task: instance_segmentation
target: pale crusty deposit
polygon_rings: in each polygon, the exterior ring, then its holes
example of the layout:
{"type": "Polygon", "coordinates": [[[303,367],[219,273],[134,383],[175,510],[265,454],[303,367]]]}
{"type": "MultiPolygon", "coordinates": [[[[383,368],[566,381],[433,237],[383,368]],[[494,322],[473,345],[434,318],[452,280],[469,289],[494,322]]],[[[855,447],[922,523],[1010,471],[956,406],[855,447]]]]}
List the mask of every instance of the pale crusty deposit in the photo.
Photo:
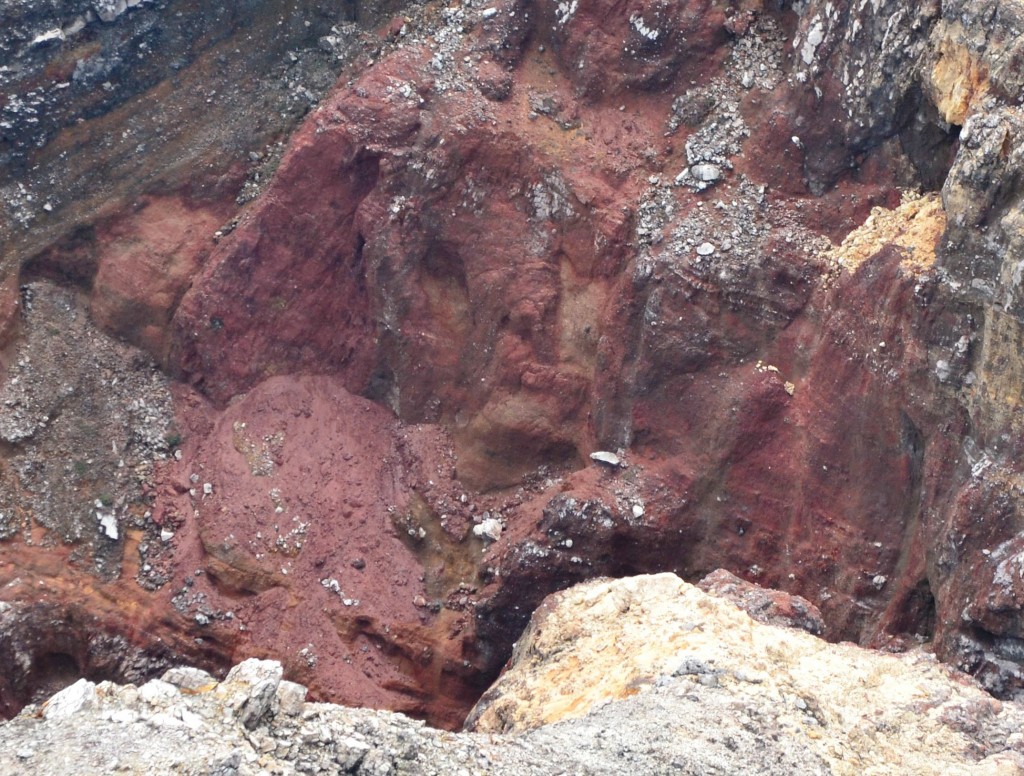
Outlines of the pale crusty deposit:
{"type": "Polygon", "coordinates": [[[836,774],[1024,774],[1024,708],[1014,703],[1000,703],[981,690],[971,679],[940,664],[926,651],[891,656],[846,644],[830,644],[799,630],[759,624],[728,602],[712,597],[669,573],[616,580],[594,580],[547,598],[516,647],[510,666],[469,716],[472,730],[518,732],[585,715],[601,705],[642,693],[665,683],[664,677],[682,677],[700,697],[710,692],[728,692],[738,716],[774,717],[777,733],[800,741],[836,774]]]}
{"type": "Polygon", "coordinates": [[[862,225],[850,233],[829,255],[843,267],[853,268],[858,266],[875,255],[887,245],[892,245],[904,252],[903,266],[924,270],[931,268],[935,261],[937,244],[946,228],[946,215],[942,207],[941,198],[936,194],[919,195],[913,192],[905,192],[899,206],[893,209],[876,206],[862,225]]]}

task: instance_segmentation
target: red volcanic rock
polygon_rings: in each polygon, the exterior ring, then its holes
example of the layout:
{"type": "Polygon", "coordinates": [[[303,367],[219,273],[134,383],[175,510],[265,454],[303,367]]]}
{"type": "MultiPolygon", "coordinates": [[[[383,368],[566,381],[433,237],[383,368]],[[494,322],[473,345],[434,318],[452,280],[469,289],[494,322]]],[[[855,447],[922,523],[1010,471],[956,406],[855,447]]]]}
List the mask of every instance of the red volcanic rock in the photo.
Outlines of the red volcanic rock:
{"type": "MultiPolygon", "coordinates": [[[[936,352],[971,332],[959,309],[941,290],[941,278],[882,241],[846,271],[825,256],[824,234],[841,236],[876,203],[897,204],[896,182],[915,177],[911,134],[887,143],[902,119],[887,107],[866,109],[866,129],[849,125],[847,110],[877,93],[910,88],[879,76],[905,55],[885,49],[857,94],[841,95],[834,75],[812,63],[853,54],[838,27],[810,59],[785,36],[794,18],[765,16],[727,59],[725,16],[693,2],[681,8],[639,6],[611,14],[600,5],[570,5],[540,23],[541,39],[526,46],[510,5],[480,20],[465,50],[411,43],[333,94],[296,134],[273,182],[212,256],[175,313],[173,338],[181,374],[221,406],[276,373],[331,373],[344,387],[386,403],[404,422],[435,422],[451,430],[455,472],[468,488],[486,492],[515,484],[540,465],[563,478],[524,496],[498,492],[480,499],[505,530],[483,558],[484,599],[476,618],[484,665],[493,670],[543,594],[587,576],[668,569],[695,579],[721,566],[819,605],[829,637],[881,643],[895,632],[924,639],[955,615],[933,561],[943,506],[952,496],[965,413],[935,379],[936,352]],[[591,450],[626,448],[627,472],[581,468],[591,450]],[[690,35],[696,84],[679,67],[677,37],[690,35]],[[626,88],[655,91],[619,111],[626,88]],[[458,67],[480,91],[452,79],[458,67]]],[[[812,18],[799,21],[800,44],[817,39],[812,18]]],[[[230,525],[236,498],[214,525],[230,525]]],[[[900,27],[918,47],[921,31],[900,27]]]]}
{"type": "Polygon", "coordinates": [[[451,727],[502,664],[534,607],[549,593],[589,577],[669,570],[693,580],[723,568],[743,579],[720,581],[752,606],[836,638],[894,647],[932,639],[940,655],[974,670],[1004,695],[1022,688],[1019,477],[1020,300],[1019,109],[998,106],[956,132],[933,123],[935,106],[924,103],[921,66],[939,8],[932,2],[905,13],[887,0],[858,15],[851,3],[805,3],[800,16],[752,3],[579,1],[534,8],[518,3],[439,9],[439,25],[419,36],[394,23],[372,65],[340,83],[292,137],[274,178],[215,247],[204,240],[221,210],[168,196],[103,225],[98,240],[69,241],[53,265],[92,290],[92,311],[106,326],[166,356],[176,378],[182,459],[162,467],[153,485],[151,521],[169,535],[149,559],[172,583],[152,609],[169,630],[211,644],[209,660],[273,655],[321,698],[406,710],[451,727]],[[871,212],[901,204],[899,186],[940,184],[955,154],[941,208],[871,212]],[[618,451],[621,468],[591,462],[594,450],[618,451]],[[842,251],[831,245],[866,220],[842,251]]]}
{"type": "Polygon", "coordinates": [[[538,463],[572,457],[593,444],[584,419],[609,279],[621,269],[631,222],[629,210],[604,170],[565,168],[569,154],[586,149],[582,138],[523,118],[527,93],[501,104],[502,120],[497,125],[478,116],[482,96],[432,95],[422,73],[426,53],[409,49],[383,70],[374,69],[323,107],[295,138],[268,193],[222,243],[181,304],[174,324],[183,373],[220,403],[271,373],[309,370],[341,374],[347,387],[387,401],[403,419],[451,422],[459,448],[460,470],[470,483],[485,487],[510,483],[538,463]]]}
{"type": "Polygon", "coordinates": [[[603,0],[578,0],[574,2],[544,4],[538,10],[540,36],[551,41],[563,71],[581,93],[594,100],[614,99],[631,90],[652,90],[693,79],[704,80],[717,70],[727,34],[725,11],[711,0],[634,0],[624,6],[603,0]]]}
{"type": "Polygon", "coordinates": [[[85,569],[78,568],[74,552],[65,547],[44,548],[7,544],[0,560],[0,572],[7,581],[0,593],[0,716],[10,717],[30,702],[39,702],[82,676],[98,681],[120,677],[139,683],[182,661],[215,666],[224,665],[238,637],[227,632],[212,638],[197,639],[169,614],[166,601],[143,590],[133,579],[138,566],[137,555],[126,557],[124,578],[100,583],[85,569]]]}
{"type": "Polygon", "coordinates": [[[777,590],[767,589],[741,579],[723,569],[719,569],[702,579],[697,585],[704,592],[730,600],[757,621],[772,625],[799,628],[819,636],[824,631],[824,623],[818,609],[806,599],[777,590]]]}
{"type": "Polygon", "coordinates": [[[416,90],[394,91],[391,78],[417,78],[424,63],[406,59],[393,63],[393,70],[371,69],[355,88],[344,92],[344,98],[322,111],[296,134],[266,195],[217,250],[180,307],[175,322],[184,369],[206,393],[221,401],[268,375],[307,370],[340,372],[348,375],[347,386],[358,391],[366,390],[374,367],[374,339],[371,334],[363,238],[358,227],[358,209],[380,176],[380,152],[389,144],[401,142],[417,129],[420,97],[416,90]]]}
{"type": "Polygon", "coordinates": [[[0,284],[0,348],[5,348],[12,342],[17,335],[17,329],[19,305],[19,298],[18,289],[15,283],[9,279],[0,284]]]}
{"type": "Polygon", "coordinates": [[[163,359],[166,358],[168,326],[173,311],[214,246],[214,234],[231,211],[230,206],[219,205],[194,206],[176,197],[153,197],[140,203],[128,217],[114,220],[102,226],[96,233],[95,264],[91,312],[96,324],[163,359]]]}
{"type": "Polygon", "coordinates": [[[182,462],[167,466],[155,508],[164,527],[174,532],[173,544],[160,562],[172,578],[173,604],[199,633],[230,634],[237,645],[233,656],[275,655],[319,697],[339,699],[349,704],[401,709],[446,726],[457,725],[464,707],[478,691],[469,618],[461,606],[446,608],[448,594],[472,595],[478,542],[468,538],[464,506],[454,494],[452,457],[443,433],[435,427],[402,427],[385,408],[349,394],[335,377],[277,377],[262,383],[219,414],[182,394],[183,415],[189,419],[182,462]],[[436,512],[442,499],[448,512],[436,512]]]}

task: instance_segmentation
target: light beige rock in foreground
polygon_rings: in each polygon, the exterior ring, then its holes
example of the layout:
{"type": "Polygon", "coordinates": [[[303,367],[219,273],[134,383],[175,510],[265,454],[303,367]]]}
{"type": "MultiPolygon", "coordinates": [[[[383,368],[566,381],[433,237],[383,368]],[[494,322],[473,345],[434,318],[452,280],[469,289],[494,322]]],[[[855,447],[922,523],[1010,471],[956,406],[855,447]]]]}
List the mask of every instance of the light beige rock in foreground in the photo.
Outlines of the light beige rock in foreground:
{"type": "Polygon", "coordinates": [[[773,712],[780,735],[802,742],[837,774],[1024,774],[1024,707],[998,701],[981,690],[970,678],[941,664],[925,651],[893,656],[846,644],[830,644],[801,631],[758,624],[727,601],[709,596],[670,573],[585,583],[547,598],[517,645],[509,669],[486,694],[470,716],[469,727],[477,731],[521,732],[562,720],[582,717],[601,705],[665,686],[668,676],[690,682],[697,696],[729,694],[733,707],[773,712]]]}

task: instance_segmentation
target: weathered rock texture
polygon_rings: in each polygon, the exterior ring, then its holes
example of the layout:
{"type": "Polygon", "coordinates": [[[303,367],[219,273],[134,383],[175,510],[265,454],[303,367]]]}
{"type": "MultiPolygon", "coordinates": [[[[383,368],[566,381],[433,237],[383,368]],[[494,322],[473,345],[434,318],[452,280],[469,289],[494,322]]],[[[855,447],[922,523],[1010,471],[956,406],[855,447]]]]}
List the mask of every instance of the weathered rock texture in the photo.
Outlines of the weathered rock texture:
{"type": "MultiPolygon", "coordinates": [[[[13,350],[39,326],[18,311],[19,285],[52,280],[73,289],[97,325],[148,353],[172,379],[173,415],[162,445],[132,448],[147,471],[133,480],[96,457],[118,510],[84,537],[81,511],[51,526],[33,505],[90,498],[103,484],[49,472],[44,454],[63,438],[47,425],[2,447],[4,499],[23,505],[6,544],[0,600],[30,608],[33,590],[53,590],[48,617],[75,605],[103,612],[103,632],[152,657],[179,649],[213,669],[248,656],[276,656],[318,696],[399,708],[452,727],[501,666],[532,611],[548,593],[590,577],[670,570],[695,580],[718,568],[804,598],[819,611],[825,637],[899,650],[925,643],[1005,698],[1024,692],[1024,516],[1021,512],[1022,167],[1021,3],[773,2],[468,2],[413,8],[366,36],[310,3],[287,15],[272,2],[230,10],[142,3],[60,42],[32,42],[42,15],[4,35],[22,70],[2,73],[8,113],[36,77],[64,108],[48,110],[42,148],[29,149],[34,114],[17,109],[18,129],[6,129],[5,318],[13,350]],[[169,32],[148,80],[110,69],[112,90],[60,85],[83,39],[105,52],[149,24],[169,32]],[[283,108],[303,80],[322,82],[334,68],[342,75],[283,146],[266,147],[302,111],[283,108]],[[116,575],[105,559],[126,558],[120,580],[69,586],[55,579],[116,575]],[[182,44],[168,31],[191,24],[220,30],[182,44]],[[287,73],[292,64],[309,74],[260,87],[257,73],[287,73]],[[86,183],[108,167],[111,186],[91,191],[86,183]],[[593,451],[616,452],[617,466],[591,460],[593,451]],[[136,606],[159,627],[134,627],[136,606]]],[[[55,651],[17,630],[0,656],[0,696],[9,710],[27,701],[49,671],[107,678],[79,643],[55,651]]],[[[83,377],[71,417],[87,416],[103,388],[83,377]]],[[[96,449],[127,449],[103,426],[96,449]]],[[[22,411],[4,404],[2,422],[22,411]]]]}
{"type": "MultiPolygon", "coordinates": [[[[198,669],[176,668],[139,687],[80,681],[0,728],[0,768],[5,772],[164,773],[545,774],[695,773],[822,774],[1024,774],[1024,708],[994,700],[968,678],[921,652],[892,657],[849,645],[830,645],[803,632],[757,623],[726,601],[705,594],[670,574],[593,582],[549,597],[535,614],[509,668],[470,718],[477,733],[445,734],[396,714],[305,702],[307,688],[282,679],[281,665],[252,659],[234,667],[222,683],[198,669]]],[[[778,592],[747,590],[771,599],[778,592]]]]}
{"type": "MultiPolygon", "coordinates": [[[[747,707],[739,715],[770,722],[785,738],[794,737],[821,761],[821,773],[1007,773],[1024,771],[1024,743],[1019,728],[1024,711],[1019,704],[997,702],[965,676],[937,663],[933,655],[918,651],[895,657],[848,645],[830,645],[801,631],[756,623],[726,601],[705,594],[670,573],[621,579],[592,581],[551,596],[535,612],[505,672],[471,713],[467,725],[472,730],[519,733],[561,720],[583,717],[599,706],[667,685],[665,677],[682,677],[673,694],[718,692],[730,696],[734,707],[747,707]]],[[[715,717],[708,712],[702,720],[711,725],[715,717]]],[[[744,726],[730,723],[721,732],[744,726]]]]}

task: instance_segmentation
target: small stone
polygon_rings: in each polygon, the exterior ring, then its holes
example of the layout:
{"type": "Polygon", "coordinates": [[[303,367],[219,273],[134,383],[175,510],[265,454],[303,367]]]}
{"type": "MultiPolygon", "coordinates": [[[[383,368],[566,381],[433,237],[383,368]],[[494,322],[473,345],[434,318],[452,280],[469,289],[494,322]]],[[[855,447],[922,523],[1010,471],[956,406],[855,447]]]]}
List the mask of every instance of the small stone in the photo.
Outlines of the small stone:
{"type": "Polygon", "coordinates": [[[160,538],[162,542],[168,542],[174,537],[175,533],[169,529],[163,528],[160,533],[160,538]]]}
{"type": "Polygon", "coordinates": [[[597,451],[590,454],[590,458],[594,461],[600,463],[613,467],[619,467],[623,465],[619,456],[613,453],[605,451],[597,451]]]}
{"type": "Polygon", "coordinates": [[[691,166],[690,171],[691,175],[697,180],[707,183],[711,183],[719,180],[722,176],[721,168],[717,165],[711,164],[699,164],[691,166]]]}
{"type": "Polygon", "coordinates": [[[181,666],[167,670],[161,678],[163,682],[191,692],[196,692],[216,686],[216,680],[207,672],[197,668],[188,666],[181,666]]]}
{"type": "Polygon", "coordinates": [[[412,602],[415,607],[423,608],[427,606],[427,601],[422,595],[418,595],[414,597],[412,602]]]}
{"type": "Polygon", "coordinates": [[[281,681],[277,690],[277,696],[280,712],[289,716],[297,716],[302,713],[307,693],[307,688],[300,684],[288,681],[281,681]]]}
{"type": "Polygon", "coordinates": [[[111,513],[106,513],[97,511],[97,519],[99,522],[101,530],[108,539],[117,540],[119,536],[117,521],[116,516],[111,513]]]}
{"type": "Polygon", "coordinates": [[[366,565],[364,558],[356,558],[352,560],[350,565],[357,570],[363,570],[366,565]]]}
{"type": "Polygon", "coordinates": [[[716,250],[714,245],[709,242],[704,242],[695,249],[697,254],[701,256],[709,256],[713,254],[716,250]]]}
{"type": "Polygon", "coordinates": [[[243,726],[250,730],[254,728],[265,713],[269,711],[281,682],[283,670],[281,664],[275,661],[249,659],[233,668],[219,689],[241,701],[236,715],[243,726]]]}
{"type": "Polygon", "coordinates": [[[155,679],[148,682],[139,688],[138,696],[141,701],[151,706],[163,706],[180,695],[178,688],[170,683],[159,679],[155,679]]]}
{"type": "Polygon", "coordinates": [[[673,673],[674,676],[695,675],[702,675],[711,674],[715,671],[702,659],[688,657],[683,659],[673,673]]]}
{"type": "Polygon", "coordinates": [[[498,14],[498,10],[494,7],[490,7],[483,10],[482,16],[484,19],[488,19],[492,18],[498,14]]]}
{"type": "Polygon", "coordinates": [[[97,703],[96,685],[83,678],[53,696],[44,706],[43,715],[47,720],[58,720],[65,719],[84,709],[92,708],[97,703]]]}
{"type": "Polygon", "coordinates": [[[634,518],[639,518],[644,516],[645,512],[644,505],[638,502],[633,504],[631,510],[634,518]]]}
{"type": "Polygon", "coordinates": [[[474,526],[472,530],[475,536],[487,539],[491,541],[496,541],[500,538],[503,529],[500,521],[493,518],[484,519],[480,524],[474,526]]]}

